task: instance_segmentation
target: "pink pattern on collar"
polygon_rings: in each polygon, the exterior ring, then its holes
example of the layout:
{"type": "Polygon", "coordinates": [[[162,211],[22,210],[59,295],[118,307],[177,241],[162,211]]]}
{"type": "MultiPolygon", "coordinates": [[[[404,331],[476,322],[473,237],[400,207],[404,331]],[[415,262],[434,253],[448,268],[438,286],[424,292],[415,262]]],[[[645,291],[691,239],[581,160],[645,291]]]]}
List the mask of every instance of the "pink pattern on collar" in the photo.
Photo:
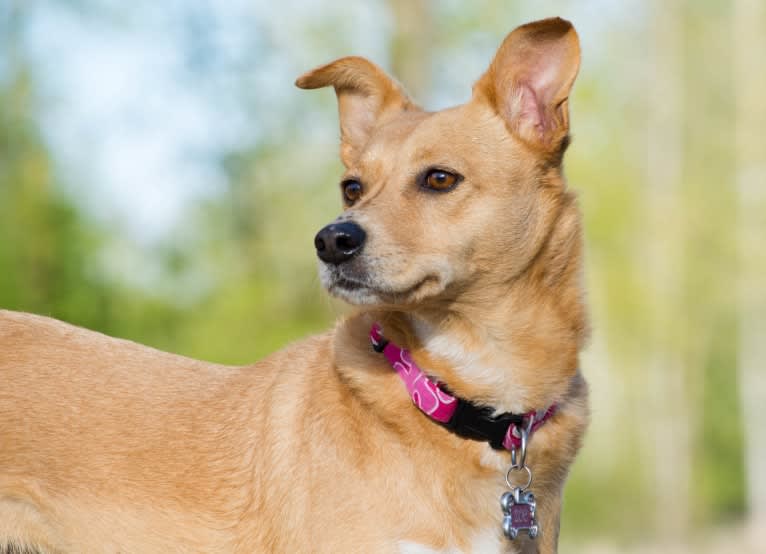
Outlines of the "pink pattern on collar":
{"type": "MultiPolygon", "coordinates": [[[[391,365],[397,372],[404,383],[412,400],[419,409],[433,419],[443,423],[449,422],[457,407],[457,399],[442,390],[439,385],[427,377],[412,359],[408,351],[388,342],[382,352],[391,365]]],[[[370,333],[370,338],[373,344],[377,346],[381,344],[382,338],[381,329],[378,324],[374,324],[370,333]]]]}
{"type": "MultiPolygon", "coordinates": [[[[457,409],[458,399],[442,390],[439,385],[428,378],[412,359],[408,351],[397,346],[383,338],[380,324],[374,323],[370,332],[370,338],[372,343],[386,358],[390,364],[397,372],[404,383],[414,404],[423,412],[433,419],[442,423],[448,423],[457,409]],[[386,345],[380,350],[380,344],[386,345]]],[[[524,417],[529,437],[556,412],[558,405],[554,404],[543,410],[528,412],[524,417]]],[[[502,445],[508,451],[519,448],[521,444],[521,435],[520,426],[513,423],[508,426],[502,445]]]]}

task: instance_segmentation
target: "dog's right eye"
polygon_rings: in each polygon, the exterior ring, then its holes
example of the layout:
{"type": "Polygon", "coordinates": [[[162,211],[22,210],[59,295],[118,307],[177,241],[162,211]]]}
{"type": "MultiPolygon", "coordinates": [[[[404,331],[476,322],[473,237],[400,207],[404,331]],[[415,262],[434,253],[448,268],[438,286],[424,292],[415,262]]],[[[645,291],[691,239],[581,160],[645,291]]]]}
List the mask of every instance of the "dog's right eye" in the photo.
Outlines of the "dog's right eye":
{"type": "Polygon", "coordinates": [[[352,179],[342,181],[341,186],[345,203],[350,206],[362,196],[362,184],[358,180],[352,179]]]}
{"type": "Polygon", "coordinates": [[[430,168],[419,175],[417,180],[420,187],[430,191],[443,192],[447,192],[452,190],[462,181],[463,177],[456,173],[446,170],[438,168],[430,168]]]}

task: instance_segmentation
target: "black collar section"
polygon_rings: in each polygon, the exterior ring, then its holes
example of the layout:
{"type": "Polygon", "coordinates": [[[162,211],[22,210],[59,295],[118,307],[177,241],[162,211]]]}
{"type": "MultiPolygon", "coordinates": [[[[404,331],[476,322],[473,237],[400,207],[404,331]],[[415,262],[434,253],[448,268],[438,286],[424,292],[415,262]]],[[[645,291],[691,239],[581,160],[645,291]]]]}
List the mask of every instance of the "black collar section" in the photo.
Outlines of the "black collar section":
{"type": "Polygon", "coordinates": [[[440,424],[461,437],[473,440],[488,442],[494,450],[504,450],[503,441],[510,424],[523,425],[525,416],[512,413],[503,413],[493,417],[494,410],[490,407],[476,405],[469,401],[456,397],[458,404],[457,408],[449,422],[440,424]]]}
{"type": "MultiPolygon", "coordinates": [[[[488,406],[480,406],[453,394],[444,384],[440,382],[439,386],[447,393],[454,397],[458,404],[449,422],[445,423],[433,420],[460,437],[478,441],[488,442],[494,450],[506,450],[502,443],[511,424],[523,425],[525,416],[508,412],[493,416],[495,410],[488,406]]],[[[374,327],[372,333],[377,333],[377,337],[371,334],[373,350],[382,354],[389,343],[374,327]]]]}

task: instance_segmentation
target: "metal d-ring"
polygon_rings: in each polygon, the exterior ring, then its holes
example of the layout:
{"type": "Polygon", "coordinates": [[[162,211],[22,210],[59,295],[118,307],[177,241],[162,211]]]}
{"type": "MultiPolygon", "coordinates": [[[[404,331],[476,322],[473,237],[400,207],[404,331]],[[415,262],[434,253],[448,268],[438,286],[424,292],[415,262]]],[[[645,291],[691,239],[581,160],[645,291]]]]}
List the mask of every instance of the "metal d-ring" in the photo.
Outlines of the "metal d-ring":
{"type": "Polygon", "coordinates": [[[530,486],[532,481],[532,473],[529,467],[525,466],[521,467],[515,465],[511,465],[507,471],[505,478],[506,483],[511,491],[515,488],[512,483],[511,485],[510,476],[513,471],[517,471],[526,470],[528,477],[526,484],[522,487],[519,487],[523,490],[527,490],[530,486]]]}
{"type": "Polygon", "coordinates": [[[511,452],[512,468],[523,469],[527,467],[525,463],[526,459],[528,436],[528,429],[521,428],[519,432],[520,436],[520,459],[517,463],[517,450],[515,446],[511,446],[511,452]]]}

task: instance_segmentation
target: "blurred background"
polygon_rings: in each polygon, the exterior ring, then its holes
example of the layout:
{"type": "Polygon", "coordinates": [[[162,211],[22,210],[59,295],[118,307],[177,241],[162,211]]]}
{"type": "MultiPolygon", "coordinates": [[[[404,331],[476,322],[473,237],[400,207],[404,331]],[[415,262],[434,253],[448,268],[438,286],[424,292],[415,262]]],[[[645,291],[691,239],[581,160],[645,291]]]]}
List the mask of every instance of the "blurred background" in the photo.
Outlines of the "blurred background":
{"type": "Polygon", "coordinates": [[[586,225],[588,290],[594,333],[581,365],[592,387],[593,423],[566,490],[561,552],[764,552],[766,540],[766,161],[766,3],[761,0],[482,1],[368,0],[364,2],[229,0],[225,1],[0,0],[0,307],[40,313],[186,355],[224,363],[246,364],[289,342],[326,327],[345,309],[327,298],[317,281],[312,241],[314,233],[339,212],[336,103],[332,90],[305,92],[293,87],[294,78],[309,68],[349,53],[370,57],[399,78],[422,105],[434,110],[465,101],[507,31],[530,20],[559,14],[573,21],[582,38],[583,64],[571,103],[574,140],[565,160],[569,184],[579,192],[586,225]]]}

